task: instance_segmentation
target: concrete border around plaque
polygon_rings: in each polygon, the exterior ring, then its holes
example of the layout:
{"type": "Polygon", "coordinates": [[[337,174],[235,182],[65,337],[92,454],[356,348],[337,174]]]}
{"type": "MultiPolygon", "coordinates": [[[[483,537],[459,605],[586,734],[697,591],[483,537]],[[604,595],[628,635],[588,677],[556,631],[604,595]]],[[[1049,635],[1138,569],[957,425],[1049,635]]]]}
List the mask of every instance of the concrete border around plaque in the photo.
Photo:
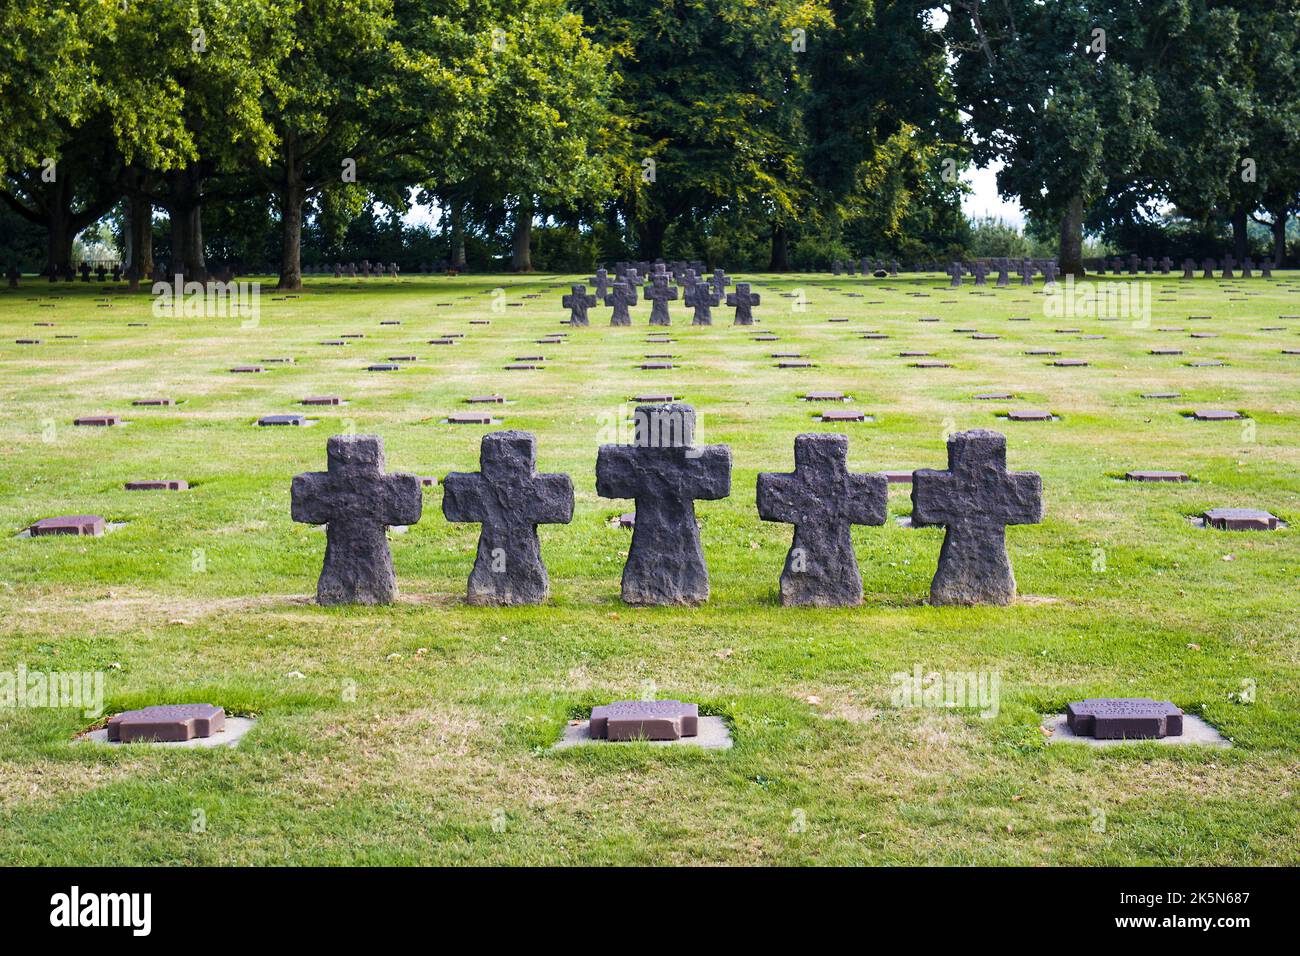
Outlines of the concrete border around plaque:
{"type": "Polygon", "coordinates": [[[1232,743],[1221,735],[1218,730],[1201,718],[1184,712],[1182,719],[1182,734],[1175,736],[1125,739],[1121,738],[1105,739],[1077,734],[1068,726],[1066,714],[1053,714],[1042,718],[1041,726],[1052,733],[1047,738],[1049,744],[1069,742],[1102,747],[1119,745],[1152,744],[1168,746],[1182,746],[1195,745],[1219,748],[1232,748],[1232,743]]]}
{"type": "Polygon", "coordinates": [[[235,747],[257,723],[257,719],[226,716],[224,730],[206,737],[196,737],[181,741],[164,741],[142,740],[125,743],[107,740],[108,731],[106,727],[78,735],[73,740],[73,744],[94,743],[114,748],[143,746],[169,748],[204,749],[224,747],[235,747]]]}
{"type": "Polygon", "coordinates": [[[697,732],[694,736],[685,736],[671,740],[650,740],[622,741],[591,737],[590,720],[569,722],[565,727],[561,738],[552,745],[552,749],[559,750],[588,745],[604,745],[617,746],[632,743],[640,743],[656,747],[667,746],[690,747],[713,750],[724,750],[732,748],[734,741],[723,717],[702,715],[698,717],[697,732]]]}

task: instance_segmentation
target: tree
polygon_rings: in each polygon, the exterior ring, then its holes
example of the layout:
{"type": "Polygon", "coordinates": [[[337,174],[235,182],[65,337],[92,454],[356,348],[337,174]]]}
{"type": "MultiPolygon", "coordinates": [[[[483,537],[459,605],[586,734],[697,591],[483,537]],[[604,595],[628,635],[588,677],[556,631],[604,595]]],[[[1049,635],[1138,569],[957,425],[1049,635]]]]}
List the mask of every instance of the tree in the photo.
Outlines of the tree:
{"type": "Polygon", "coordinates": [[[954,0],[946,30],[954,57],[953,74],[960,106],[968,114],[973,156],[981,165],[1001,161],[998,183],[1002,195],[1017,198],[1030,215],[1059,222],[1061,267],[1064,274],[1083,275],[1082,251],[1084,214],[1090,204],[1103,195],[1110,181],[1127,179],[1136,173],[1155,140],[1153,121],[1159,103],[1155,83],[1128,63],[1145,49],[1139,0],[1044,5],[1038,0],[1004,0],[994,5],[975,0],[954,0]]]}

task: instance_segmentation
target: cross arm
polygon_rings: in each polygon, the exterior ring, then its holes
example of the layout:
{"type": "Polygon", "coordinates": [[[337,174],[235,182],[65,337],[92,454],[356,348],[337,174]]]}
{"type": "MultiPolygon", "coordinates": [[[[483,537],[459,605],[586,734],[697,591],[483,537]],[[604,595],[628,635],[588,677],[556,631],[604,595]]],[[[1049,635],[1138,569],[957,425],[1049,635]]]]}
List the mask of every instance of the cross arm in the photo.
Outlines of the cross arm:
{"type": "Polygon", "coordinates": [[[443,484],[444,491],[442,505],[444,517],[450,522],[482,522],[490,512],[487,501],[489,490],[485,481],[480,473],[451,472],[445,478],[443,484]]]}
{"type": "Polygon", "coordinates": [[[381,519],[385,525],[411,525],[418,522],[422,514],[423,494],[420,479],[415,475],[403,473],[393,473],[383,477],[380,484],[381,493],[380,511],[381,519]]]}
{"type": "Polygon", "coordinates": [[[293,478],[291,486],[291,516],[293,521],[311,524],[324,524],[331,520],[332,512],[327,496],[330,484],[328,472],[311,472],[297,475],[293,478]]]}
{"type": "Polygon", "coordinates": [[[692,479],[692,496],[698,499],[713,500],[724,498],[730,494],[732,459],[731,448],[725,444],[697,446],[690,450],[694,456],[688,459],[691,466],[690,471],[692,479]]]}

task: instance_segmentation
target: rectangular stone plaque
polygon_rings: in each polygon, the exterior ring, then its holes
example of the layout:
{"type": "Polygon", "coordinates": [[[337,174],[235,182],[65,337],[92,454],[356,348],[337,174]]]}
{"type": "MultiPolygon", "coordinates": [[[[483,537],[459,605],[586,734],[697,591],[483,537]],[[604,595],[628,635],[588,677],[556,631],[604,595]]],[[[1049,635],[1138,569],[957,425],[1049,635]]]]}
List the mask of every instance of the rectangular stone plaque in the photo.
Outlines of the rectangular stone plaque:
{"type": "Polygon", "coordinates": [[[99,536],[105,532],[106,526],[105,518],[98,515],[69,515],[42,519],[30,526],[29,531],[32,537],[55,535],[76,535],[99,536]]]}
{"type": "Polygon", "coordinates": [[[1169,701],[1154,701],[1148,698],[1101,698],[1072,703],[1067,706],[1067,724],[1073,732],[1081,736],[1090,736],[1100,739],[1147,739],[1182,735],[1183,712],[1169,701]]]}
{"type": "Polygon", "coordinates": [[[591,714],[590,733],[593,738],[620,741],[641,739],[652,740],[675,740],[685,736],[695,736],[698,732],[698,705],[674,700],[641,701],[629,700],[594,707],[591,714]]]}

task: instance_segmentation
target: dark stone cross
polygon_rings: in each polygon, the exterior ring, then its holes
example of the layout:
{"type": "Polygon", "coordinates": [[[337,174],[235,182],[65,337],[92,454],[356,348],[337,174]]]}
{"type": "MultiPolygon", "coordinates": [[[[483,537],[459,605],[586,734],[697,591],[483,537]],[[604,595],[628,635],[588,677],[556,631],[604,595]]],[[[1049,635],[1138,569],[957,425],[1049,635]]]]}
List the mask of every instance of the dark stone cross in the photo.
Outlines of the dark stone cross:
{"type": "Polygon", "coordinates": [[[997,263],[998,276],[996,282],[996,288],[1008,287],[1010,282],[1009,276],[1010,272],[1010,265],[1007,260],[1003,259],[997,263]]]}
{"type": "Polygon", "coordinates": [[[350,603],[373,604],[392,603],[398,591],[385,529],[391,525],[411,525],[419,520],[422,508],[422,491],[419,477],[411,474],[384,474],[385,462],[382,439],[377,436],[342,435],[329,438],[327,446],[328,471],[298,474],[293,480],[291,513],[294,521],[328,525],[325,558],[317,589],[318,602],[323,605],[350,603]]]}
{"type": "Polygon", "coordinates": [[[594,293],[598,299],[602,300],[609,294],[609,277],[606,269],[603,268],[596,270],[595,276],[591,280],[594,286],[594,293]]]}
{"type": "Polygon", "coordinates": [[[715,294],[720,298],[725,298],[727,294],[726,290],[731,281],[730,277],[726,275],[722,268],[715,269],[710,280],[715,294]]]}
{"type": "Polygon", "coordinates": [[[1190,279],[1194,278],[1195,262],[1191,259],[1185,259],[1183,265],[1183,279],[1190,279]]]}
{"type": "Polygon", "coordinates": [[[1042,271],[1044,273],[1046,285],[1053,285],[1056,283],[1059,266],[1055,260],[1048,260],[1043,265],[1042,271]]]}
{"type": "Polygon", "coordinates": [[[562,297],[562,306],[571,310],[569,324],[576,326],[589,326],[588,309],[597,304],[596,296],[587,294],[584,285],[572,285],[570,294],[562,297]]]}
{"type": "Polygon", "coordinates": [[[698,326],[712,326],[711,308],[719,305],[720,298],[707,281],[699,281],[687,290],[683,303],[694,309],[692,324],[698,326]]]}
{"type": "Polygon", "coordinates": [[[965,272],[964,266],[958,262],[951,263],[946,272],[951,278],[950,287],[954,288],[962,286],[962,278],[965,272]]]}
{"type": "Polygon", "coordinates": [[[652,307],[649,324],[666,326],[672,324],[667,302],[678,299],[678,289],[674,286],[669,285],[668,277],[665,273],[657,272],[653,278],[653,283],[646,293],[646,298],[651,301],[652,307]]]}
{"type": "Polygon", "coordinates": [[[596,471],[596,491],[603,498],[635,498],[636,517],[630,549],[622,577],[622,599],[629,604],[692,604],[708,600],[709,583],[695,515],[694,499],[714,500],[726,497],[730,491],[732,453],[727,445],[694,446],[695,409],[684,404],[638,406],[635,416],[635,437],[633,445],[605,444],[599,450],[596,471]]]}
{"type": "Polygon", "coordinates": [[[613,283],[611,292],[603,297],[605,306],[612,306],[613,310],[610,326],[631,326],[631,319],[628,308],[636,303],[634,286],[629,286],[628,281],[618,280],[613,283]]]}
{"type": "Polygon", "coordinates": [[[913,472],[913,526],[943,526],[947,528],[930,594],[931,604],[1009,604],[1016,596],[1016,583],[1005,545],[1005,525],[1041,522],[1043,514],[1041,477],[1035,472],[1009,473],[1006,469],[1006,439],[1001,433],[980,429],[953,434],[948,440],[948,470],[921,469],[913,472]]]}
{"type": "Polygon", "coordinates": [[[575,496],[569,475],[536,473],[536,438],[529,432],[510,430],[486,434],[481,441],[480,473],[449,473],[444,480],[443,513],[451,522],[482,522],[474,565],[468,580],[467,602],[482,605],[514,605],[543,603],[550,589],[547,571],[541,559],[537,524],[571,522],[575,496]]]}
{"type": "Polygon", "coordinates": [[[836,434],[803,434],[795,437],[795,470],[791,473],[759,473],[757,481],[757,507],[762,520],[794,523],[793,540],[780,579],[782,605],[851,606],[861,603],[863,588],[850,534],[850,524],[883,525],[887,516],[888,480],[883,474],[850,474],[847,467],[848,436],[836,434]]]}
{"type": "Polygon", "coordinates": [[[750,283],[737,283],[734,292],[726,294],[726,305],[735,308],[734,325],[753,325],[752,307],[760,304],[761,295],[754,293],[750,293],[750,283]]]}

